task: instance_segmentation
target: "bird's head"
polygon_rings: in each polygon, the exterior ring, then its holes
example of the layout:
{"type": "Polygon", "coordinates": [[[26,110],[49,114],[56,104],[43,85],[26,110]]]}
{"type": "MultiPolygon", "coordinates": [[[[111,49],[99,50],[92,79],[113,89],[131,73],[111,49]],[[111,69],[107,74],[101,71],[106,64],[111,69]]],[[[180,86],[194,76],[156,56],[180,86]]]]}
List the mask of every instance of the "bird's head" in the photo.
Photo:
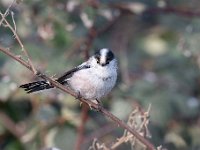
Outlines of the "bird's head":
{"type": "Polygon", "coordinates": [[[110,64],[110,62],[112,62],[115,58],[115,57],[112,51],[106,48],[102,48],[104,49],[101,49],[94,54],[94,57],[97,64],[103,67],[110,64]]]}

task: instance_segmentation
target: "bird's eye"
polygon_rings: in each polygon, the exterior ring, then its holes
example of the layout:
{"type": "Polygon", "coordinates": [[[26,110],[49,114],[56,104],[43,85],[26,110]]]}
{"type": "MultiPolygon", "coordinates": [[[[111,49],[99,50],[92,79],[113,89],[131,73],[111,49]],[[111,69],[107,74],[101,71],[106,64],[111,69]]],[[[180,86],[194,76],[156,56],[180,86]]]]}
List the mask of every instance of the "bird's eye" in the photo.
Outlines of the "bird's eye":
{"type": "Polygon", "coordinates": [[[110,62],[111,60],[111,58],[107,58],[107,61],[110,62]]]}
{"type": "Polygon", "coordinates": [[[101,57],[97,56],[95,58],[98,64],[100,63],[100,58],[101,57]]]}
{"type": "Polygon", "coordinates": [[[96,59],[98,64],[100,63],[100,60],[98,59],[96,59]]]}
{"type": "Polygon", "coordinates": [[[110,50],[107,54],[107,60],[106,60],[108,63],[113,60],[114,56],[112,52],[110,50]]]}
{"type": "Polygon", "coordinates": [[[111,57],[108,57],[107,60],[108,64],[112,59],[111,57]]]}

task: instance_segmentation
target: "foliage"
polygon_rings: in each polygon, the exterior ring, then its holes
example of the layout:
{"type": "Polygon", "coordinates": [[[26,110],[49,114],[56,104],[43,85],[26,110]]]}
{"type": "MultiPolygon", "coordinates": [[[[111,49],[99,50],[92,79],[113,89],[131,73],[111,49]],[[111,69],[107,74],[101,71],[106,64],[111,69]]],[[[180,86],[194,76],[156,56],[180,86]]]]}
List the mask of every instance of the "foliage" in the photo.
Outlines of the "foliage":
{"type": "MultiPolygon", "coordinates": [[[[123,120],[127,120],[128,116],[136,106],[147,108],[151,103],[150,118],[150,125],[151,141],[157,146],[161,145],[171,150],[200,149],[200,128],[199,124],[200,112],[200,70],[200,54],[199,49],[200,25],[198,7],[200,2],[194,0],[190,1],[182,0],[169,1],[161,0],[126,1],[80,0],[58,1],[54,0],[20,1],[11,8],[14,13],[14,17],[17,31],[29,53],[35,66],[51,76],[58,76],[67,70],[81,63],[86,57],[88,50],[91,55],[97,49],[105,47],[111,48],[119,59],[119,76],[118,83],[110,95],[103,100],[103,105],[123,120]]],[[[17,88],[21,84],[26,83],[37,79],[27,70],[0,52],[0,54],[0,143],[0,149],[8,150],[39,149],[56,146],[61,149],[73,149],[76,142],[77,130],[81,123],[81,108],[78,101],[59,90],[55,90],[29,95],[17,88]]],[[[92,145],[94,137],[107,146],[121,136],[123,131],[117,128],[113,128],[112,123],[104,117],[93,111],[89,111],[89,118],[86,123],[84,136],[81,149],[87,149],[92,145]]],[[[0,45],[8,47],[18,56],[22,53],[14,35],[0,23],[0,45]]],[[[0,0],[0,12],[4,13],[13,0],[0,0]]],[[[117,148],[120,149],[127,148],[126,143],[117,148]]],[[[12,17],[8,14],[7,19],[12,22],[12,17]]]]}

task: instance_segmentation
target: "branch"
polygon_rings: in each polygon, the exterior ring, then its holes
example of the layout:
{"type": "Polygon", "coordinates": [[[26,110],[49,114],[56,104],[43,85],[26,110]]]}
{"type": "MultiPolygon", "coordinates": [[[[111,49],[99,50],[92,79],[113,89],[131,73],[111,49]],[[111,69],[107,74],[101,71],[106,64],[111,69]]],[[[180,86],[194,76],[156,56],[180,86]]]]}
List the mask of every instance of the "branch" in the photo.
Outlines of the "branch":
{"type": "Polygon", "coordinates": [[[34,67],[34,66],[26,49],[25,49],[23,44],[16,31],[16,24],[14,18],[14,14],[12,11],[11,14],[12,20],[14,25],[14,29],[9,22],[5,19],[5,17],[9,12],[11,10],[9,10],[12,5],[14,4],[15,0],[14,0],[8,8],[4,14],[3,15],[0,11],[0,16],[2,17],[0,22],[0,26],[3,22],[5,23],[4,26],[9,28],[11,30],[20,46],[22,49],[21,49],[24,54],[27,58],[28,60],[28,64],[30,64],[30,67],[34,74],[35,74],[37,73],[35,68],[34,67]]]}
{"type": "Polygon", "coordinates": [[[21,139],[22,136],[24,132],[24,130],[20,129],[20,127],[13,122],[4,112],[0,111],[0,121],[4,126],[6,129],[10,131],[10,133],[11,133],[16,137],[19,139],[21,139]]]}
{"type": "MultiPolygon", "coordinates": [[[[99,105],[94,103],[91,101],[86,100],[82,98],[78,99],[82,102],[87,104],[93,108],[97,110],[99,110],[99,112],[106,116],[112,120],[119,126],[120,126],[125,129],[129,132],[131,133],[140,141],[150,150],[154,150],[155,149],[153,145],[154,144],[152,144],[142,136],[134,129],[133,129],[130,127],[124,122],[112,114],[102,107],[99,109],[99,105]]],[[[76,97],[76,93],[67,88],[61,84],[57,82],[51,78],[47,76],[44,74],[39,73],[35,75],[37,75],[45,80],[49,81],[53,86],[75,97],[76,97]]],[[[0,45],[0,51],[2,51],[2,52],[18,62],[34,73],[30,65],[25,61],[21,58],[17,56],[16,56],[11,52],[5,48],[0,45]]]]}
{"type": "Polygon", "coordinates": [[[88,105],[85,104],[85,102],[82,106],[81,115],[81,123],[79,127],[78,128],[78,135],[75,146],[75,150],[79,150],[81,149],[84,138],[84,133],[85,125],[87,121],[88,117],[88,113],[89,109],[88,105]]]}
{"type": "Polygon", "coordinates": [[[154,14],[161,13],[170,13],[179,15],[189,17],[200,17],[200,12],[195,11],[187,9],[183,9],[172,7],[168,7],[160,8],[157,7],[153,8],[149,8],[144,12],[147,13],[156,13],[154,14]]]}
{"type": "MultiPolygon", "coordinates": [[[[175,7],[167,6],[162,8],[160,7],[148,7],[141,12],[142,13],[148,13],[157,14],[161,13],[168,14],[172,14],[188,17],[200,17],[200,13],[199,11],[195,11],[188,8],[181,8],[175,7]]],[[[130,13],[135,14],[134,7],[130,7],[130,4],[135,5],[132,2],[128,3],[129,2],[125,3],[111,4],[110,5],[110,6],[116,8],[120,10],[129,12],[130,13]]]]}
{"type": "Polygon", "coordinates": [[[0,27],[3,22],[5,18],[8,14],[10,9],[15,2],[15,0],[12,1],[12,2],[6,10],[4,14],[3,14],[0,12],[2,19],[1,17],[0,23],[0,27]]]}
{"type": "MultiPolygon", "coordinates": [[[[88,117],[88,113],[89,109],[88,105],[86,105],[85,102],[82,106],[81,113],[81,123],[79,127],[78,128],[78,135],[75,145],[75,150],[80,150],[84,139],[84,135],[85,125],[87,121],[88,117]]],[[[85,61],[86,60],[89,58],[89,49],[90,48],[84,50],[85,61]]]]}

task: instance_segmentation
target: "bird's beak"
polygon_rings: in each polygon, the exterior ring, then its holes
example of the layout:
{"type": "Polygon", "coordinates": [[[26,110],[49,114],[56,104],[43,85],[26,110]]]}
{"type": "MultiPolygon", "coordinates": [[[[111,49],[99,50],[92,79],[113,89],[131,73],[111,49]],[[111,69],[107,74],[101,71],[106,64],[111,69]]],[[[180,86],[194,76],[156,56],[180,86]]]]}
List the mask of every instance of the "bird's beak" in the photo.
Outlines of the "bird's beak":
{"type": "Polygon", "coordinates": [[[101,63],[101,66],[105,66],[107,64],[105,63],[101,63]]]}
{"type": "Polygon", "coordinates": [[[106,58],[105,57],[101,57],[100,61],[100,65],[103,66],[107,65],[106,64],[106,58]]]}

